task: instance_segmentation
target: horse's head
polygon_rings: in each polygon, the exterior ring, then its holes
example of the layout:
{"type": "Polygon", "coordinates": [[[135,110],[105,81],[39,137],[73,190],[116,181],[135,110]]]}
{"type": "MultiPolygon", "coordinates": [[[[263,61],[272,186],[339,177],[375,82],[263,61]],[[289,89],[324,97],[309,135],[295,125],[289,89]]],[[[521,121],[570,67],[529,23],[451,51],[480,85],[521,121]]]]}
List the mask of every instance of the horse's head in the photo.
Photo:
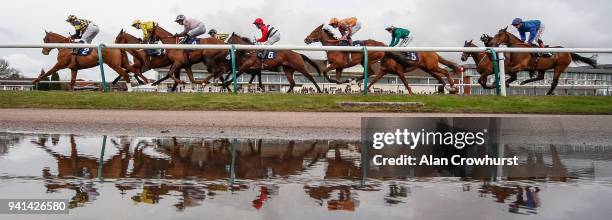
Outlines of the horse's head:
{"type": "Polygon", "coordinates": [[[324,28],[324,23],[316,28],[305,38],[304,42],[307,44],[311,44],[315,42],[322,42],[326,41],[330,39],[335,39],[332,32],[324,28]]]}
{"type": "MultiPolygon", "coordinates": [[[[45,30],[45,37],[43,38],[43,42],[46,43],[70,43],[70,38],[67,38],[55,33],[51,32],[49,32],[45,30]]],[[[49,53],[55,48],[42,48],[42,53],[45,55],[49,55],[49,53]]]]}
{"type": "Polygon", "coordinates": [[[115,39],[115,43],[120,44],[137,44],[142,42],[142,40],[126,32],[122,29],[115,39]]]}
{"type": "Polygon", "coordinates": [[[252,45],[254,44],[251,40],[246,37],[243,37],[239,35],[234,32],[234,33],[230,34],[232,35],[228,38],[228,44],[241,44],[252,45]]]}
{"type": "MultiPolygon", "coordinates": [[[[465,62],[466,62],[471,55],[471,53],[465,52],[463,52],[461,58],[462,61],[465,62]]],[[[464,46],[465,47],[477,47],[474,43],[473,45],[473,40],[469,40],[471,41],[465,41],[464,46]]]]}
{"type": "Polygon", "coordinates": [[[507,31],[508,27],[506,27],[504,28],[499,30],[497,34],[489,41],[490,46],[495,47],[497,47],[502,44],[509,44],[511,39],[511,34],[507,31]]]}

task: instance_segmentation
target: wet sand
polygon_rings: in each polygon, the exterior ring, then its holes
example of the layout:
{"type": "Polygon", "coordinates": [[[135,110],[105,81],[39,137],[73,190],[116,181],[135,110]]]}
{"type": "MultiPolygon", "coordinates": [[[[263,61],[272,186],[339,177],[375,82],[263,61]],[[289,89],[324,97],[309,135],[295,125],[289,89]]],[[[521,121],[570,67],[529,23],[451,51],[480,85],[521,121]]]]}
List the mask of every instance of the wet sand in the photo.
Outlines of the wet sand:
{"type": "Polygon", "coordinates": [[[353,113],[331,112],[257,112],[223,111],[157,111],[135,110],[73,110],[51,109],[0,109],[0,131],[9,132],[46,133],[88,135],[125,135],[136,136],[169,137],[177,136],[186,137],[223,138],[256,138],[302,140],[322,139],[345,140],[360,140],[360,125],[362,117],[519,117],[527,116],[548,117],[559,117],[563,118],[565,128],[586,133],[593,131],[612,133],[612,116],[598,115],[591,116],[555,115],[483,114],[408,113],[353,113]]]}

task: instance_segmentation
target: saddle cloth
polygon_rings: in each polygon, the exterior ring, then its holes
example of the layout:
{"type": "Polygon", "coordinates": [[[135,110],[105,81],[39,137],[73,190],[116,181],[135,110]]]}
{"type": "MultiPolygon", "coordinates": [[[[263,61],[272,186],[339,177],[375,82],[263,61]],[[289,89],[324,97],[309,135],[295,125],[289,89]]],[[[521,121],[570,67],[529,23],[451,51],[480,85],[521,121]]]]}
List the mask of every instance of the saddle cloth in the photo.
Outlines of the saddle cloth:
{"type": "MultiPolygon", "coordinates": [[[[355,40],[357,41],[353,41],[353,46],[359,47],[360,46],[365,46],[365,42],[363,41],[355,40]]],[[[349,41],[341,41],[339,45],[340,46],[349,46],[349,41]]]]}
{"type": "Polygon", "coordinates": [[[277,54],[276,51],[260,51],[257,53],[257,57],[261,59],[275,59],[277,54]]]}
{"type": "Polygon", "coordinates": [[[419,61],[419,53],[417,52],[401,52],[402,55],[404,59],[406,59],[412,61],[419,61]]]}
{"type": "Polygon", "coordinates": [[[76,53],[77,56],[89,56],[94,49],[92,48],[79,48],[76,53]]]}

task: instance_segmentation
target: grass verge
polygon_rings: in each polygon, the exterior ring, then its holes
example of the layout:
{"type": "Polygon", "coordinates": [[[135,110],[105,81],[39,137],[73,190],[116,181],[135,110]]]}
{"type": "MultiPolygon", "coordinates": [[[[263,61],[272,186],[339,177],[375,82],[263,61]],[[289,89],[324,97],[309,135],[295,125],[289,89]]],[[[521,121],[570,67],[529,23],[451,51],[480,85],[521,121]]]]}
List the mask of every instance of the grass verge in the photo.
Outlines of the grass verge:
{"type": "Polygon", "coordinates": [[[315,111],[328,112],[430,112],[451,113],[526,113],[549,114],[612,114],[612,97],[535,96],[516,96],[506,97],[484,96],[439,96],[373,95],[320,95],[284,94],[214,94],[130,93],[68,92],[37,92],[0,92],[0,108],[37,108],[68,109],[119,109],[142,110],[223,110],[246,111],[280,111],[311,112],[315,111]],[[340,107],[337,102],[418,102],[425,103],[423,107],[362,106],[348,107],[340,107]]]}

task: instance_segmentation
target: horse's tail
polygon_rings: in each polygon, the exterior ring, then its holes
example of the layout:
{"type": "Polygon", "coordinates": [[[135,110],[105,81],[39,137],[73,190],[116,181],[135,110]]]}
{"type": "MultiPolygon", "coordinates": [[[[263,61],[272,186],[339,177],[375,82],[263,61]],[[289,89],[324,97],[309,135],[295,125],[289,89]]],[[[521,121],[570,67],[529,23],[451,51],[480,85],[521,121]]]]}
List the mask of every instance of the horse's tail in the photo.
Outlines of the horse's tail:
{"type": "Polygon", "coordinates": [[[590,58],[584,57],[580,55],[575,53],[571,53],[572,60],[576,62],[580,62],[585,63],[593,67],[593,68],[597,68],[597,63],[596,56],[594,56],[590,58]]]}
{"type": "Polygon", "coordinates": [[[436,54],[438,57],[440,63],[452,69],[455,75],[456,74],[460,74],[460,70],[458,65],[455,63],[451,61],[447,60],[441,56],[437,54],[436,54]]]}
{"type": "Polygon", "coordinates": [[[301,57],[308,63],[314,67],[317,72],[319,76],[322,76],[322,73],[319,66],[313,61],[308,57],[303,54],[300,54],[301,57]]]}

